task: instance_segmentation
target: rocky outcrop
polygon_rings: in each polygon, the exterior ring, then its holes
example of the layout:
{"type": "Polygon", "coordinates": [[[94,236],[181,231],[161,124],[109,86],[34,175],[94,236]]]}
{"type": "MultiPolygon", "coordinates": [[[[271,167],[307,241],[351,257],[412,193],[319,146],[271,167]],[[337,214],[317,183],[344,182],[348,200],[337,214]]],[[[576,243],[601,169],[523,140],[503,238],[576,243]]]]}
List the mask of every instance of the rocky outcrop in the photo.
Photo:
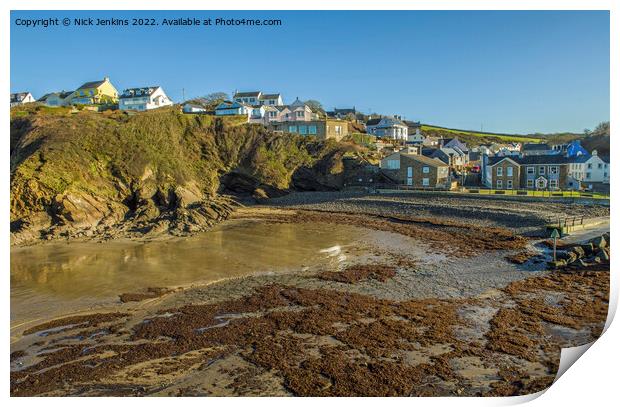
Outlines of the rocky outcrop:
{"type": "Polygon", "coordinates": [[[229,216],[237,204],[230,196],[244,195],[258,201],[280,196],[295,188],[340,188],[340,168],[345,147],[334,142],[273,133],[260,126],[237,123],[234,118],[219,119],[206,115],[184,115],[172,107],[130,116],[122,112],[87,112],[73,113],[39,107],[25,107],[20,110],[12,109],[11,134],[11,244],[22,244],[41,239],[92,237],[102,238],[154,236],[160,234],[184,235],[206,230],[229,216]],[[315,186],[310,185],[313,179],[317,179],[315,186]]]}
{"type": "Polygon", "coordinates": [[[603,264],[609,264],[610,260],[609,242],[610,234],[605,234],[582,244],[574,245],[564,248],[556,252],[556,260],[548,263],[549,268],[554,269],[561,269],[568,270],[575,269],[580,269],[603,264]]]}

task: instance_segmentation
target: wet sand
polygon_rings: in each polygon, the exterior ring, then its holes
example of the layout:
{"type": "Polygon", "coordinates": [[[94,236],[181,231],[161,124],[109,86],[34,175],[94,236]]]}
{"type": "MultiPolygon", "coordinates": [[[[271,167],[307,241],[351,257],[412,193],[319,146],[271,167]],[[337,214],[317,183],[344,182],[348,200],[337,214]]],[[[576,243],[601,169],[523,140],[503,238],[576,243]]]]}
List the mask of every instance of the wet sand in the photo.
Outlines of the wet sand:
{"type": "Polygon", "coordinates": [[[582,345],[599,337],[606,318],[609,287],[609,265],[569,274],[546,272],[543,263],[531,260],[515,265],[504,258],[525,251],[537,251],[531,241],[502,228],[466,225],[453,220],[411,218],[406,216],[369,216],[267,208],[251,208],[236,212],[235,218],[279,224],[341,224],[373,230],[357,248],[333,249],[333,258],[346,257],[337,267],[326,265],[318,269],[298,269],[286,273],[256,275],[170,292],[144,301],[120,303],[92,313],[47,322],[18,333],[11,349],[11,395],[253,395],[372,396],[387,395],[513,395],[533,393],[549,386],[556,375],[561,347],[582,345]]]}

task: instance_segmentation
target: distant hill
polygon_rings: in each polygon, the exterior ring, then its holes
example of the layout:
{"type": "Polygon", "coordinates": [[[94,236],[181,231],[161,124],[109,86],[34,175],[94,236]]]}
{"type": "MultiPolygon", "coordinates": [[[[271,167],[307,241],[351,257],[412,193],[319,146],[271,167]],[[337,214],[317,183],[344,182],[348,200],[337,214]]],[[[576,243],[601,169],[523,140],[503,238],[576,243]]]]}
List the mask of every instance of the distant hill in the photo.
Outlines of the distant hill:
{"type": "Polygon", "coordinates": [[[543,134],[539,133],[523,135],[519,134],[497,133],[468,130],[456,129],[426,124],[421,124],[421,132],[428,136],[450,138],[457,137],[462,141],[468,144],[474,145],[488,143],[504,143],[513,142],[528,143],[545,142],[562,143],[570,141],[574,139],[583,138],[585,135],[574,133],[565,133],[543,134]]]}

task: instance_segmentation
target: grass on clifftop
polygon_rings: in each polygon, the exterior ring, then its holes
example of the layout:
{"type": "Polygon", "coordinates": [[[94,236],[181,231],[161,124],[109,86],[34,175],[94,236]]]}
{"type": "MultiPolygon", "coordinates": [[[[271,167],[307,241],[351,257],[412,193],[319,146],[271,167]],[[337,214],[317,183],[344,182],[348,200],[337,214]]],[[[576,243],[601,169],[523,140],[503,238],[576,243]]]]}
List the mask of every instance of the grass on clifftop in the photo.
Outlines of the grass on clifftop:
{"type": "Polygon", "coordinates": [[[52,203],[56,194],[87,193],[108,200],[120,202],[138,188],[147,184],[156,189],[164,191],[179,185],[194,184],[206,195],[214,194],[219,186],[219,176],[234,169],[251,175],[261,182],[281,188],[288,187],[293,171],[302,165],[310,165],[328,151],[337,148],[337,144],[330,141],[324,142],[292,135],[275,134],[257,125],[241,125],[238,117],[217,118],[207,115],[183,114],[175,107],[131,114],[119,111],[108,111],[101,113],[86,111],[72,113],[70,109],[58,108],[38,108],[11,109],[11,211],[40,210],[52,203]]]}

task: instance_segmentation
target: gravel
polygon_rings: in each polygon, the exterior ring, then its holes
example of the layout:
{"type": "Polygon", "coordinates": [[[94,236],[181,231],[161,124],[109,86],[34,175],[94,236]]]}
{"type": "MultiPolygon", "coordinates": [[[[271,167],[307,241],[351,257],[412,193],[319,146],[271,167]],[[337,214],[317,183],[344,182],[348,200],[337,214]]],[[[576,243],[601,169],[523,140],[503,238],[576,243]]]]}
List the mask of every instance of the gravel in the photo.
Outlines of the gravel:
{"type": "Polygon", "coordinates": [[[343,212],[384,216],[405,216],[439,218],[479,226],[508,228],[519,234],[528,235],[539,233],[549,217],[566,216],[583,216],[587,218],[609,216],[609,204],[594,202],[562,201],[550,199],[522,199],[488,196],[453,195],[421,192],[410,192],[385,195],[354,192],[303,192],[295,193],[268,201],[267,205],[275,207],[284,207],[292,209],[304,209],[334,212],[343,212]]]}

